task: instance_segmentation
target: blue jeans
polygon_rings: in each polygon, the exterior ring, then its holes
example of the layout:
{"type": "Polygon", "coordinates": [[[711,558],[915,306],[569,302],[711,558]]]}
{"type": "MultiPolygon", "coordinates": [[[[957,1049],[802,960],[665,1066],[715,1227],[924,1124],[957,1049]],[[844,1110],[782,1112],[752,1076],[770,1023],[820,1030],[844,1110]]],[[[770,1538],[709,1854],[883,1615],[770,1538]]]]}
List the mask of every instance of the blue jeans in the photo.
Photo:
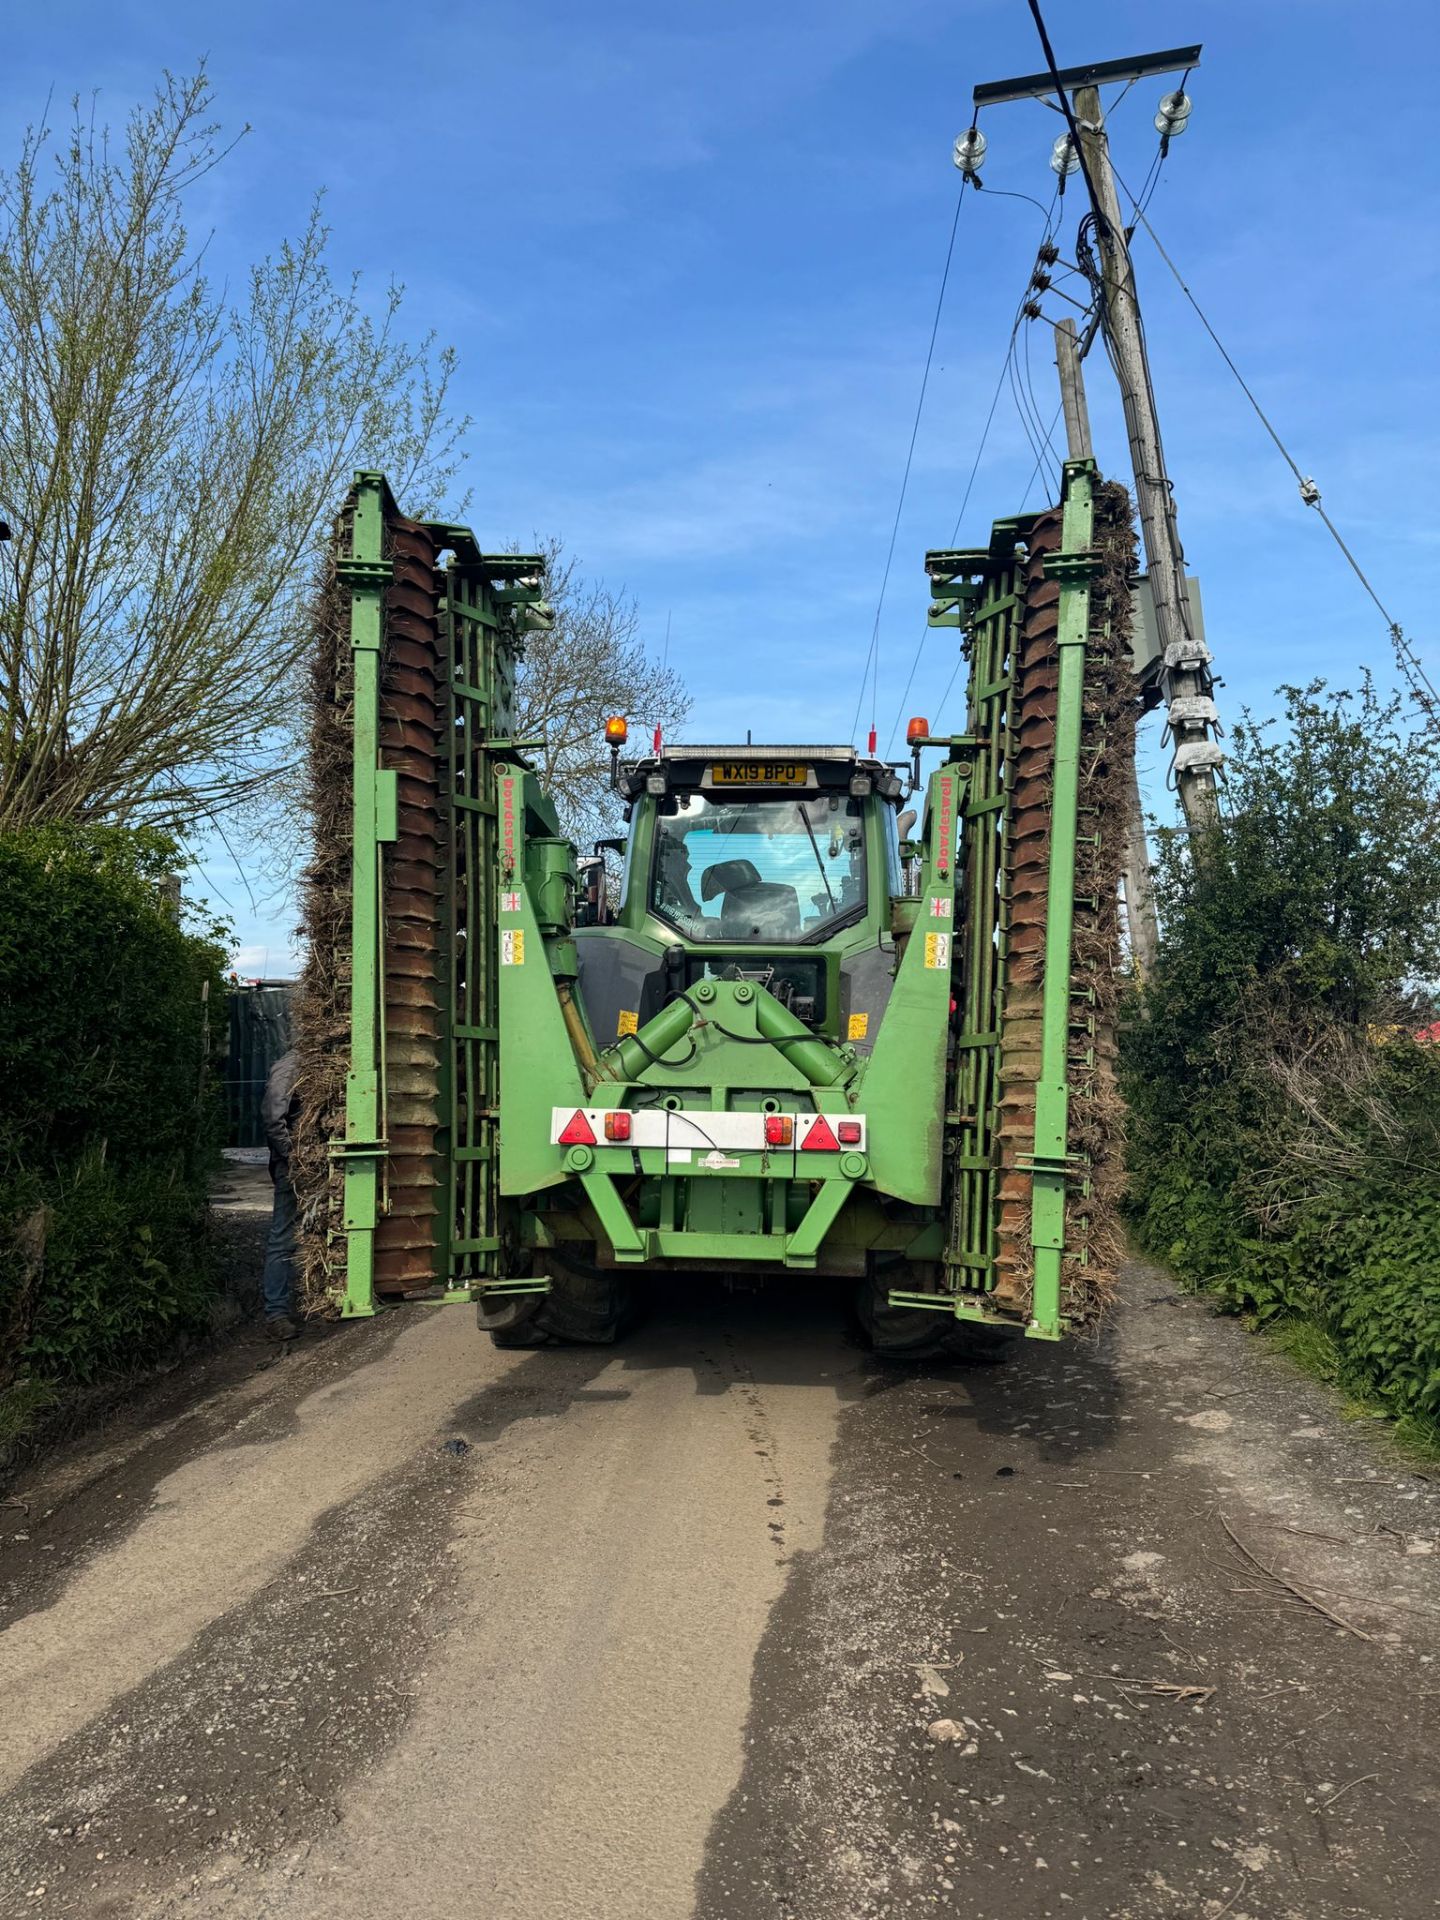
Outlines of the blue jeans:
{"type": "Polygon", "coordinates": [[[272,1217],[267,1239],[262,1285],[264,1310],[267,1319],[288,1316],[293,1306],[295,1234],[297,1215],[296,1199],[290,1182],[287,1161],[281,1160],[276,1162],[272,1217]]]}

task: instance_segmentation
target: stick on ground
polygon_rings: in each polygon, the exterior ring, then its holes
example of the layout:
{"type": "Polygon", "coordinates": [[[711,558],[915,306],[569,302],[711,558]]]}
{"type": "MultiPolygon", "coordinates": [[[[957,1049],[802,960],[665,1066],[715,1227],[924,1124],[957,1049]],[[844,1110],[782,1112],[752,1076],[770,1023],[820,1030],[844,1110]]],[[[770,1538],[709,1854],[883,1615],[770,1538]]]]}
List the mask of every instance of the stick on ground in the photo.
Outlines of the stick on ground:
{"type": "Polygon", "coordinates": [[[1221,1514],[1221,1523],[1233,1544],[1247,1563],[1268,1580],[1286,1591],[1308,1608],[1316,1612],[1337,1627],[1364,1641],[1373,1641],[1373,1636],[1330,1609],[1312,1593],[1301,1587],[1284,1574],[1266,1565],[1245,1545],[1227,1519],[1221,1514]]]}

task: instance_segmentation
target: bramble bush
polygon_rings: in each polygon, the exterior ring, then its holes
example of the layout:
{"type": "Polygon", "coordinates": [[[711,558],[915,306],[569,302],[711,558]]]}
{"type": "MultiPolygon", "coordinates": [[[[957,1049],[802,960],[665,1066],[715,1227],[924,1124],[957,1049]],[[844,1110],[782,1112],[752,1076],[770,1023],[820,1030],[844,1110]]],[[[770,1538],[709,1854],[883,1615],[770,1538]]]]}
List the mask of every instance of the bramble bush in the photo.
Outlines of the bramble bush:
{"type": "Polygon", "coordinates": [[[1234,730],[1221,826],[1198,847],[1176,830],[1158,835],[1155,879],[1164,930],[1154,979],[1130,1000],[1122,1038],[1122,1070],[1130,1111],[1131,1212],[1138,1240],[1189,1285],[1210,1290],[1224,1306],[1288,1333],[1315,1330],[1308,1349],[1342,1387],[1405,1420],[1427,1439],[1440,1438],[1440,1046],[1417,1045],[1411,1033],[1435,1016],[1434,984],[1440,973],[1440,744],[1404,730],[1398,704],[1381,701],[1367,681],[1357,694],[1286,688],[1286,726],[1243,724],[1234,730]]]}
{"type": "Polygon", "coordinates": [[[163,887],[177,854],[169,838],[151,830],[46,826],[0,833],[0,1390],[16,1378],[88,1380],[107,1367],[134,1364],[168,1336],[207,1324],[213,1293],[204,1212],[207,1177],[218,1156],[220,1115],[208,1059],[208,1034],[223,1046],[224,1002],[220,928],[178,922],[163,887]]]}

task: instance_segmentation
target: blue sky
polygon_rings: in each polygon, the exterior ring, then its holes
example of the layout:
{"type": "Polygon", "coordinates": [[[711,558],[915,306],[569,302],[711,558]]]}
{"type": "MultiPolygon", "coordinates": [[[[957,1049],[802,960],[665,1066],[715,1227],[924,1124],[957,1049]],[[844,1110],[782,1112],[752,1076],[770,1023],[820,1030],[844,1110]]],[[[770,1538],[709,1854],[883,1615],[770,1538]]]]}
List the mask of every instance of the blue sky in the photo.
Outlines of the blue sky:
{"type": "MultiPolygon", "coordinates": [[[[406,283],[408,319],[459,348],[473,525],[491,545],[555,533],[597,574],[639,600],[645,637],[688,676],[696,736],[850,738],[959,179],[949,159],[975,84],[1042,65],[1025,0],[735,0],[722,10],[617,0],[381,7],[370,0],[234,7],[53,0],[6,18],[0,92],[7,150],[53,92],[96,89],[115,123],[164,66],[183,71],[207,54],[223,120],[254,130],[209,186],[215,260],[234,270],[302,223],[311,191],[325,187],[335,266],[406,283]]],[[[1193,0],[1184,6],[1048,0],[1047,16],[1062,64],[1202,40],[1190,129],[1175,144],[1149,215],[1222,337],[1435,676],[1437,285],[1433,108],[1421,83],[1438,50],[1437,9],[1411,0],[1193,0]]],[[[1184,542],[1202,582],[1223,712],[1273,709],[1276,685],[1321,674],[1346,684],[1363,663],[1392,679],[1388,637],[1161,264],[1142,239],[1135,254],[1184,542]]],[[[967,195],[881,628],[881,745],[923,629],[923,549],[949,542],[1042,222],[1036,207],[988,193],[967,195]]],[[[988,110],[986,186],[1051,199],[1054,113],[1025,103],[988,110]]],[[[982,541],[993,518],[1021,507],[1035,462],[1006,386],[959,537],[982,541]]],[[[247,890],[227,853],[208,849],[201,890],[228,898],[248,969],[285,952],[292,908],[247,890]]],[[[1117,168],[1135,186],[1151,162],[1159,81],[1141,81],[1114,110],[1117,168]]],[[[1087,367],[1101,465],[1127,478],[1119,409],[1098,353],[1087,367]]],[[[954,661],[939,633],[929,637],[906,708],[942,721],[937,705],[954,661]]],[[[1028,328],[1030,371],[1047,421],[1054,381],[1048,326],[1028,328]]],[[[1158,808],[1167,810],[1158,724],[1150,722],[1143,756],[1158,808]]],[[[1064,253],[1083,199],[1078,179],[1067,194],[1064,253]]]]}

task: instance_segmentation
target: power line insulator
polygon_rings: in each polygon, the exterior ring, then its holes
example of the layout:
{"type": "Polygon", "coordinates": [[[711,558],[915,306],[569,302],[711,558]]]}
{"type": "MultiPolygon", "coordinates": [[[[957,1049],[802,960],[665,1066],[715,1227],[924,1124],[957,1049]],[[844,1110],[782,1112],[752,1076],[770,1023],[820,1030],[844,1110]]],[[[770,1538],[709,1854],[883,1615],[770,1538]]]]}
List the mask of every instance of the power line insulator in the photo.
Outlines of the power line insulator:
{"type": "Polygon", "coordinates": [[[1040,247],[1038,253],[1038,260],[1047,267],[1055,264],[1059,258],[1059,247],[1055,242],[1046,240],[1040,247]]]}
{"type": "Polygon", "coordinates": [[[1184,91],[1174,91],[1163,96],[1154,123],[1155,129],[1167,142],[1185,131],[1192,108],[1191,98],[1184,91]]]}
{"type": "Polygon", "coordinates": [[[1042,318],[1042,309],[1038,300],[1027,300],[1022,307],[1022,313],[1027,319],[1036,320],[1042,318]]]}
{"type": "Polygon", "coordinates": [[[1037,267],[1032,277],[1031,287],[1042,293],[1050,288],[1052,284],[1052,276],[1042,268],[1037,267]]]}
{"type": "Polygon", "coordinates": [[[968,179],[976,179],[985,159],[988,143],[984,134],[973,126],[955,141],[953,149],[954,164],[968,179]]]}

